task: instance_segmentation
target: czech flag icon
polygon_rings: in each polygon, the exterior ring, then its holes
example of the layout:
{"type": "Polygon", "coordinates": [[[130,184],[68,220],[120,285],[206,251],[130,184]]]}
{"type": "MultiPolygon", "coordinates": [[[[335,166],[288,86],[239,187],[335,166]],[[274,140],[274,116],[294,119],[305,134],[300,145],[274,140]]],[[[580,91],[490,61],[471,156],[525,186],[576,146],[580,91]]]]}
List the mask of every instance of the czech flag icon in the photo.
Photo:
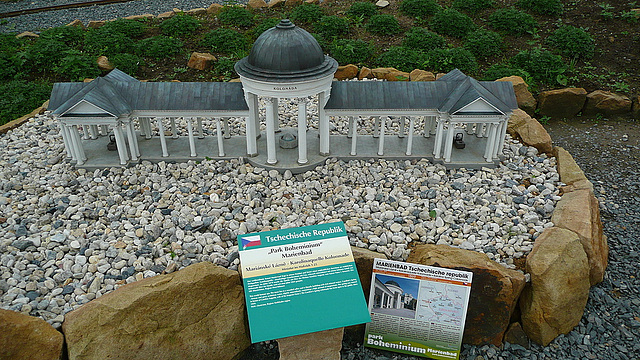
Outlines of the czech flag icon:
{"type": "Polygon", "coordinates": [[[241,240],[242,248],[245,249],[249,247],[262,245],[261,244],[261,239],[260,235],[255,235],[251,236],[241,237],[241,240]]]}

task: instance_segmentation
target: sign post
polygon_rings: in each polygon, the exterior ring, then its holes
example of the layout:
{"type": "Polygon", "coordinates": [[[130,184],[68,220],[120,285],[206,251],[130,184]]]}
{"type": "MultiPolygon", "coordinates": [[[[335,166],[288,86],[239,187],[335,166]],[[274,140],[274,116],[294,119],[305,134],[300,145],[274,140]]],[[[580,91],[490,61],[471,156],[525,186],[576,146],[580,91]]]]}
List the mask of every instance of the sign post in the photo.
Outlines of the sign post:
{"type": "Polygon", "coordinates": [[[343,222],[330,223],[305,227],[285,229],[238,236],[239,252],[252,343],[370,322],[370,318],[343,222]]]}
{"type": "Polygon", "coordinates": [[[369,310],[372,320],[366,327],[364,345],[370,347],[441,360],[459,358],[473,272],[469,272],[381,259],[375,259],[369,299],[369,310]]]}

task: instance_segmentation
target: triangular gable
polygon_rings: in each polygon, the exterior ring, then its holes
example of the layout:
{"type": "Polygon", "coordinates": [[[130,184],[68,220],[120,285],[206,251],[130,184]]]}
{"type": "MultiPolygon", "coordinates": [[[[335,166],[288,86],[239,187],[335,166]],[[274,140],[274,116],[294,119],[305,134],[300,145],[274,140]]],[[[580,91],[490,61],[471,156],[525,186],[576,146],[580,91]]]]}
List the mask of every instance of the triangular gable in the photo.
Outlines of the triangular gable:
{"type": "Polygon", "coordinates": [[[484,113],[489,114],[494,114],[496,113],[503,114],[501,111],[481,97],[478,97],[477,99],[469,103],[453,113],[456,114],[469,113],[480,114],[484,113]]]}
{"type": "Polygon", "coordinates": [[[122,71],[116,68],[112,70],[106,75],[102,78],[115,82],[138,82],[140,81],[122,71]]]}
{"type": "Polygon", "coordinates": [[[60,106],[52,112],[55,114],[59,114],[63,115],[69,112],[69,110],[79,104],[84,100],[107,113],[117,116],[127,114],[131,112],[131,108],[120,94],[111,85],[109,81],[102,78],[97,78],[81,89],[60,106]]]}
{"type": "Polygon", "coordinates": [[[117,115],[110,112],[90,102],[85,99],[82,99],[77,103],[60,115],[63,116],[67,116],[67,117],[75,115],[82,116],[90,115],[98,117],[117,117],[117,115]]]}

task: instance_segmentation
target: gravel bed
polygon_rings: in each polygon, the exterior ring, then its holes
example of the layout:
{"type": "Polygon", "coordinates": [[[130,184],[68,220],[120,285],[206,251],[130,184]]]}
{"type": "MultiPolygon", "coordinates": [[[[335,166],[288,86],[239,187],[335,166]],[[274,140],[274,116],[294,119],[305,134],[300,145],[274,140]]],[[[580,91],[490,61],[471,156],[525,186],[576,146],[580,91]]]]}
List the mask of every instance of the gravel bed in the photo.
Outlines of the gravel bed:
{"type": "MultiPolygon", "coordinates": [[[[34,14],[29,14],[0,20],[0,32],[19,32],[30,31],[37,32],[48,28],[66,25],[76,19],[81,20],[85,25],[90,21],[106,20],[148,13],[155,15],[170,11],[174,8],[185,10],[202,7],[207,8],[213,3],[224,3],[224,0],[175,0],[171,1],[161,0],[135,0],[124,3],[45,12],[34,14]]],[[[49,1],[45,0],[23,0],[16,2],[0,2],[0,12],[6,12],[25,9],[79,2],[62,0],[49,1]]],[[[239,4],[247,1],[240,0],[239,4]]]]}

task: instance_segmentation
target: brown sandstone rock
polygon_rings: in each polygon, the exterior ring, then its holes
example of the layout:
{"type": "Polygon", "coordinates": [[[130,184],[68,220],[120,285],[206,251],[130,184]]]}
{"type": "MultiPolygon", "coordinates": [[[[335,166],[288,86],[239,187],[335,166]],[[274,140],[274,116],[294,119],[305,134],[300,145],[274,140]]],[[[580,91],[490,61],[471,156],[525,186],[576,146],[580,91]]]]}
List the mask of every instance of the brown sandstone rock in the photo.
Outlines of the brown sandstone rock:
{"type": "Polygon", "coordinates": [[[521,139],[526,145],[533,146],[541,152],[548,153],[553,150],[551,137],[541,124],[537,120],[530,117],[523,109],[515,109],[508,121],[507,130],[511,135],[521,139]]]}
{"type": "Polygon", "coordinates": [[[319,2],[319,0],[305,0],[304,2],[308,4],[318,4],[319,2]]]}
{"type": "Polygon", "coordinates": [[[609,248],[605,237],[603,231],[600,215],[598,202],[591,190],[578,190],[564,194],[561,199],[557,204],[551,220],[555,226],[572,231],[578,235],[588,258],[590,270],[589,275],[590,285],[595,285],[603,280],[605,270],[607,266],[609,248]]]}
{"type": "Polygon", "coordinates": [[[239,78],[234,78],[236,79],[232,79],[227,82],[241,82],[241,79],[239,78]]]}
{"type": "Polygon", "coordinates": [[[106,56],[99,56],[96,61],[99,69],[105,71],[109,71],[114,69],[115,67],[111,64],[106,56]]]}
{"type": "Polygon", "coordinates": [[[360,280],[363,290],[365,298],[368,301],[370,289],[372,274],[373,263],[375,258],[387,259],[386,255],[378,252],[371,251],[367,249],[360,248],[353,246],[351,248],[354,259],[358,272],[360,280]]]}
{"type": "Polygon", "coordinates": [[[208,53],[203,53],[193,52],[191,55],[187,65],[190,69],[191,68],[199,70],[204,70],[212,67],[216,59],[212,54],[208,53]]]}
{"type": "Polygon", "coordinates": [[[37,38],[40,36],[37,34],[32,32],[26,31],[16,35],[16,38],[20,39],[23,38],[37,38]]]}
{"type": "Polygon", "coordinates": [[[247,4],[247,8],[254,9],[258,9],[268,7],[267,3],[263,0],[249,0],[247,4]]]}
{"type": "Polygon", "coordinates": [[[437,73],[436,76],[436,80],[437,80],[446,75],[446,73],[437,73]]]}
{"type": "Polygon", "coordinates": [[[155,16],[152,14],[142,14],[140,15],[133,15],[125,17],[125,19],[132,20],[142,20],[153,19],[155,16]]]}
{"type": "Polygon", "coordinates": [[[632,104],[631,100],[626,96],[606,91],[598,90],[588,93],[584,111],[585,114],[591,114],[600,113],[606,115],[624,114],[630,112],[632,104]]]}
{"type": "Polygon", "coordinates": [[[337,328],[318,332],[283,338],[277,340],[279,348],[280,356],[280,360],[307,360],[311,359],[326,360],[340,360],[340,351],[342,347],[343,328],[337,328]]]}
{"type": "Polygon", "coordinates": [[[560,89],[541,92],[538,101],[538,106],[541,115],[556,118],[572,117],[579,113],[582,109],[586,100],[586,90],[582,88],[563,88],[565,89],[560,89]]]}
{"type": "Polygon", "coordinates": [[[216,15],[224,8],[223,5],[216,3],[212,3],[207,9],[207,14],[215,16],[216,15]]]}
{"type": "Polygon", "coordinates": [[[103,21],[89,21],[87,28],[94,29],[96,29],[101,27],[107,22],[103,21]]]}
{"type": "Polygon", "coordinates": [[[554,147],[554,155],[557,160],[557,170],[560,177],[560,181],[566,184],[571,185],[578,182],[583,181],[588,181],[584,173],[577,164],[573,158],[570,153],[561,147],[554,147]]]}
{"type": "Polygon", "coordinates": [[[248,331],[246,327],[244,297],[241,282],[237,272],[204,262],[195,264],[174,273],[147,278],[121,287],[114,291],[92,301],[67,314],[62,327],[66,340],[70,359],[232,359],[249,346],[248,331]]]}
{"type": "Polygon", "coordinates": [[[508,269],[490,259],[484,254],[443,245],[433,245],[429,244],[415,246],[406,262],[414,263],[474,272],[471,291],[471,298],[466,319],[463,342],[477,345],[489,343],[500,346],[511,316],[516,306],[518,298],[525,284],[524,275],[520,272],[508,269]]]}
{"type": "Polygon", "coordinates": [[[359,70],[357,66],[352,64],[350,64],[343,66],[339,66],[334,75],[334,79],[335,78],[339,80],[342,80],[355,78],[358,74],[359,70]]]}
{"type": "Polygon", "coordinates": [[[531,340],[546,346],[559,335],[569,333],[581,320],[588,297],[589,287],[589,268],[587,256],[577,234],[569,230],[553,227],[545,230],[536,240],[531,253],[527,256],[526,269],[531,276],[531,284],[525,288],[520,299],[520,306],[522,313],[522,322],[523,328],[531,340]]]}
{"type": "Polygon", "coordinates": [[[432,73],[424,70],[418,69],[414,69],[411,73],[410,71],[409,77],[410,81],[435,81],[435,75],[432,73]]]}
{"type": "Polygon", "coordinates": [[[302,0],[285,0],[285,6],[287,7],[291,7],[298,6],[302,4],[302,0]]]}
{"type": "Polygon", "coordinates": [[[394,68],[376,68],[371,70],[374,77],[380,79],[384,79],[388,81],[409,81],[409,73],[403,72],[398,70],[394,68]]]}
{"type": "Polygon", "coordinates": [[[77,19],[76,19],[71,22],[67,24],[67,26],[71,26],[78,27],[82,29],[86,28],[85,27],[81,20],[77,19]]]}
{"type": "Polygon", "coordinates": [[[510,324],[505,334],[504,341],[513,344],[517,344],[527,349],[530,347],[529,340],[520,323],[516,322],[511,324],[510,324]]]}
{"type": "Polygon", "coordinates": [[[175,12],[171,11],[168,11],[160,14],[156,16],[157,19],[162,20],[170,18],[174,16],[175,16],[175,12]]]}
{"type": "Polygon", "coordinates": [[[358,79],[361,80],[365,78],[372,78],[374,77],[372,72],[371,69],[370,69],[366,67],[362,67],[358,75],[358,79]]]}
{"type": "Polygon", "coordinates": [[[640,96],[637,96],[632,106],[632,116],[637,119],[639,119],[640,117],[640,96]]]}
{"type": "Polygon", "coordinates": [[[528,84],[519,76],[510,76],[495,80],[498,81],[508,81],[513,84],[514,90],[518,104],[519,108],[532,115],[535,110],[537,102],[531,93],[528,89],[528,84]]]}
{"type": "Polygon", "coordinates": [[[191,9],[185,12],[185,14],[192,16],[204,15],[207,13],[207,9],[203,8],[193,8],[195,9],[191,9]]]}
{"type": "Polygon", "coordinates": [[[0,359],[23,360],[29,360],[33,359],[44,360],[58,360],[61,356],[64,339],[62,334],[53,328],[50,324],[39,318],[26,315],[16,312],[8,310],[0,309],[0,359]]]}
{"type": "Polygon", "coordinates": [[[390,2],[386,0],[378,0],[375,5],[379,7],[380,8],[384,8],[390,5],[390,2]]]}
{"type": "Polygon", "coordinates": [[[272,0],[268,2],[268,7],[271,8],[281,7],[284,6],[285,2],[285,0],[272,0]]]}

